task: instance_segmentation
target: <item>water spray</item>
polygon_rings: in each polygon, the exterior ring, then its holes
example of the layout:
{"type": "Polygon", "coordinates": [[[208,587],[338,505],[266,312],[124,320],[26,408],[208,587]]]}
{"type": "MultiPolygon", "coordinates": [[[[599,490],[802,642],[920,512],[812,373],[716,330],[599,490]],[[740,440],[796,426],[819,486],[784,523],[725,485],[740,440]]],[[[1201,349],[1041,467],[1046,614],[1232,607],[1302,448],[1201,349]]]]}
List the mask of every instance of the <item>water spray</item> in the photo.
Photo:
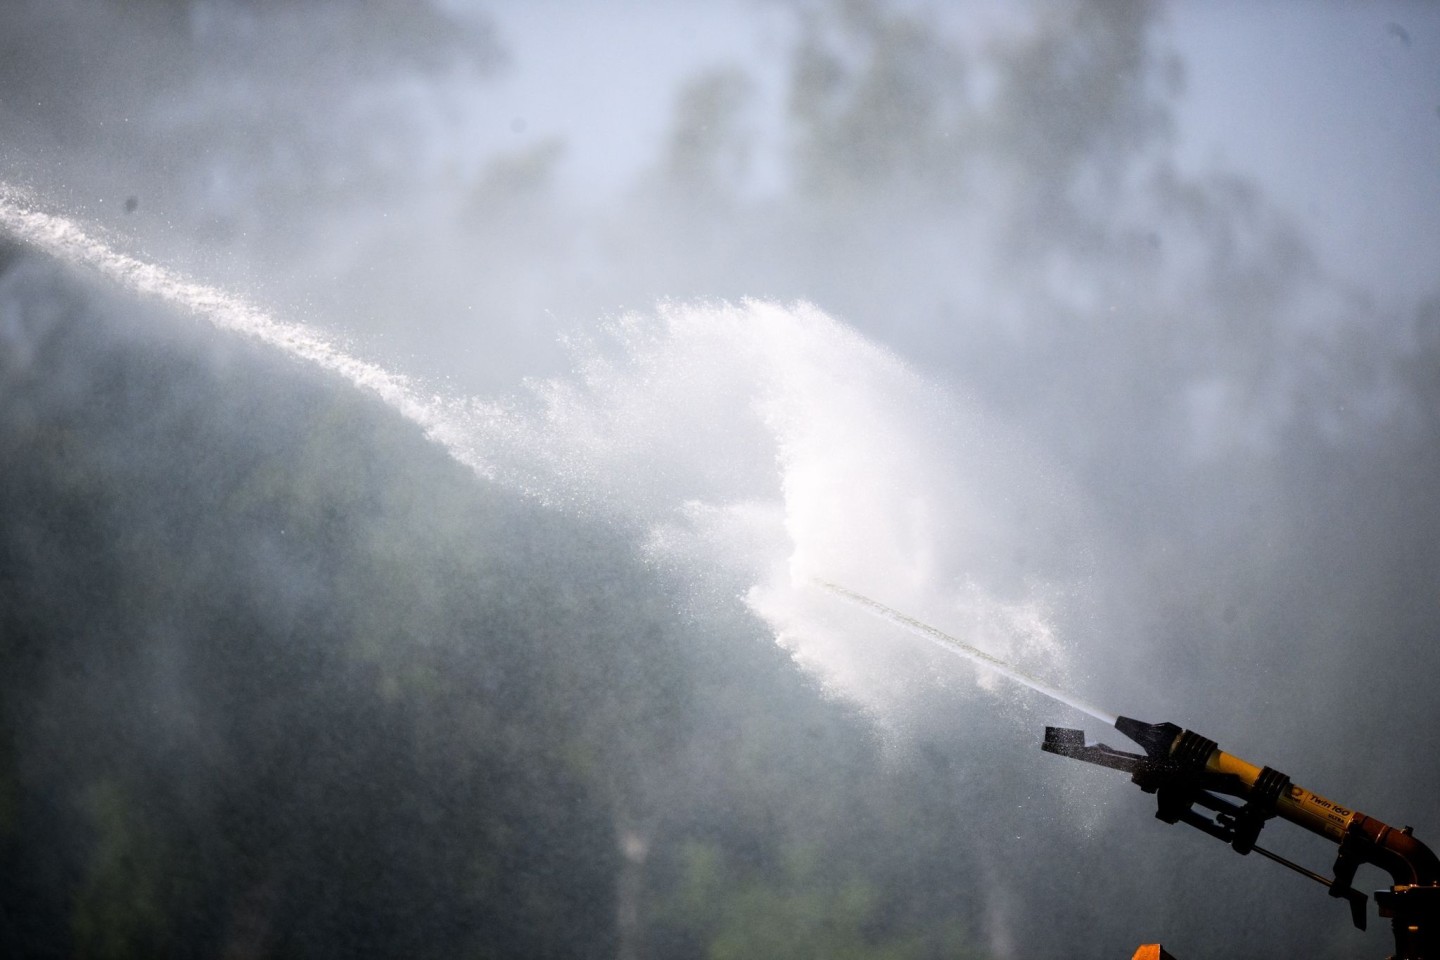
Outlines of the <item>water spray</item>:
{"type": "MultiPolygon", "coordinates": [[[[1119,730],[1143,748],[1143,753],[1127,753],[1102,744],[1086,745],[1084,731],[1049,727],[1042,745],[1045,751],[1126,772],[1142,790],[1157,796],[1157,817],[1167,823],[1183,822],[1225,842],[1243,855],[1254,851],[1326,886],[1332,896],[1348,900],[1356,926],[1364,929],[1368,898],[1352,886],[1361,864],[1376,865],[1390,873],[1394,885],[1374,894],[1381,916],[1391,918],[1396,944],[1395,960],[1440,960],[1440,860],[1406,828],[1397,829],[1304,789],[1270,767],[1258,767],[1217,749],[1215,742],[1171,723],[1151,724],[1103,711],[975,646],[850,589],[823,580],[814,583],[829,593],[971,662],[1119,730]],[[1339,850],[1331,878],[1307,869],[1256,844],[1262,826],[1277,816],[1338,844],[1339,850]]],[[[243,300],[119,252],[72,221],[40,210],[22,193],[0,182],[0,230],[72,265],[90,269],[131,290],[176,305],[220,328],[246,335],[320,367],[377,396],[445,446],[456,459],[484,472],[462,438],[466,427],[443,401],[422,396],[408,380],[350,355],[328,339],[300,325],[283,323],[243,300]]]]}
{"type": "Polygon", "coordinates": [[[868,597],[832,582],[816,579],[816,585],[876,616],[880,617],[936,644],[950,653],[964,657],[990,671],[1005,677],[1060,703],[1086,714],[1108,725],[1114,725],[1119,717],[1099,709],[983,650],[868,597]]]}
{"type": "Polygon", "coordinates": [[[239,333],[337,375],[358,388],[379,397],[387,405],[425,430],[427,436],[444,446],[455,459],[483,473],[483,467],[468,452],[461,439],[463,431],[450,414],[450,407],[439,398],[424,396],[408,378],[351,355],[327,337],[303,325],[281,321],[243,298],[193,281],[163,267],[122,253],[69,219],[39,209],[25,194],[0,180],[0,230],[70,265],[91,270],[132,292],[168,303],[204,320],[219,329],[239,333]]]}

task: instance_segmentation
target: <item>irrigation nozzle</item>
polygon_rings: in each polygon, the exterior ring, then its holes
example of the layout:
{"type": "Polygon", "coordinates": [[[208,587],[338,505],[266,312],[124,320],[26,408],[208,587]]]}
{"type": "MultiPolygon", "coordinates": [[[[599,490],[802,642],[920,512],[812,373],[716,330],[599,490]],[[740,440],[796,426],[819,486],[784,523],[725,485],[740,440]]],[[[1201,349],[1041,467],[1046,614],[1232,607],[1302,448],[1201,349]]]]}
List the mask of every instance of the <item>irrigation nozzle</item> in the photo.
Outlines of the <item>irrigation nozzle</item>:
{"type": "Polygon", "coordinates": [[[1083,730],[1047,727],[1042,748],[1046,751],[1129,773],[1134,784],[1157,797],[1157,818],[1167,823],[1183,822],[1221,840],[1241,854],[1258,853],[1327,887],[1331,896],[1348,900],[1355,927],[1365,929],[1368,896],[1352,886],[1357,869],[1364,864],[1373,864],[1390,873],[1394,885],[1374,894],[1381,917],[1391,918],[1397,949],[1391,960],[1440,960],[1440,859],[1406,827],[1398,830],[1365,814],[1343,807],[1292,782],[1288,776],[1270,767],[1259,767],[1218,749],[1216,742],[1171,723],[1154,724],[1106,713],[976,647],[857,592],[827,581],[815,580],[815,585],[869,612],[1119,730],[1142,749],[1141,753],[1118,750],[1102,743],[1087,744],[1083,730]],[[1256,844],[1265,823],[1278,816],[1338,844],[1338,853],[1329,878],[1256,844]]]}
{"type": "Polygon", "coordinates": [[[1391,918],[1396,942],[1395,960],[1440,959],[1440,859],[1406,827],[1398,830],[1362,813],[1344,807],[1291,782],[1288,776],[1268,767],[1259,767],[1218,749],[1214,741],[1170,723],[1153,724],[1120,716],[1113,726],[1143,749],[1142,753],[1122,751],[1101,743],[1087,745],[1083,731],[1047,726],[1042,750],[1129,773],[1141,790],[1157,797],[1157,818],[1167,823],[1183,822],[1225,842],[1242,855],[1254,851],[1328,887],[1331,896],[1349,901],[1353,923],[1365,929],[1367,896],[1352,886],[1358,866],[1373,864],[1390,873],[1394,885],[1375,894],[1380,916],[1391,918]],[[1332,877],[1325,877],[1255,844],[1265,824],[1276,816],[1339,844],[1332,877]]]}

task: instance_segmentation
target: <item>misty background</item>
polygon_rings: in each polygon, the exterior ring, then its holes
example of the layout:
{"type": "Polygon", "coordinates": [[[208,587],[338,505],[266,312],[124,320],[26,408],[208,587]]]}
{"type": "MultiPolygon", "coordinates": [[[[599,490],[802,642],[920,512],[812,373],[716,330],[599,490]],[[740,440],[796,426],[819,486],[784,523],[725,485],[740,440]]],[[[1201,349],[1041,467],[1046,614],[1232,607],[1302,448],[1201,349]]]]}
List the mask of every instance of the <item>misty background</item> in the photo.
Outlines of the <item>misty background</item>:
{"type": "MultiPolygon", "coordinates": [[[[0,942],[18,956],[1121,956],[1158,939],[1177,955],[1384,956],[1391,936],[1373,912],[1367,935],[1314,883],[1152,817],[1153,802],[1119,776],[1040,753],[1045,724],[1075,726],[1124,748],[1081,714],[988,677],[808,588],[805,576],[829,576],[1004,655],[1108,711],[1195,728],[1239,755],[1435,843],[1434,683],[1440,663],[1440,286],[1440,14],[1427,5],[808,2],[641,4],[13,0],[0,9],[0,169],[8,205],[65,214],[127,253],[243,296],[414,382],[450,418],[449,453],[365,390],[7,237],[0,258],[0,942]]],[[[1282,822],[1261,842],[1326,873],[1335,849],[1282,822]]]]}

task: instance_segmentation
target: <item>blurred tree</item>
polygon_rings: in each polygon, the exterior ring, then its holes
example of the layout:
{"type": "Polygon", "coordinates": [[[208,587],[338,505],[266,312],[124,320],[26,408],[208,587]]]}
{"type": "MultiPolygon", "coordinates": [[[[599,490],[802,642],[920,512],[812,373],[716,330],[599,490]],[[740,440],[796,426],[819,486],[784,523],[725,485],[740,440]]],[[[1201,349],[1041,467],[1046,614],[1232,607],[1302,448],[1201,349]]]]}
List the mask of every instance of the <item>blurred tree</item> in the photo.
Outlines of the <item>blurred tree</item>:
{"type": "Polygon", "coordinates": [[[966,81],[965,57],[943,39],[943,34],[926,14],[900,10],[878,0],[839,0],[833,3],[796,5],[802,33],[792,57],[789,84],[792,174],[799,194],[827,205],[847,206],[878,196],[893,202],[895,192],[923,191],[928,201],[952,205],[961,200],[975,110],[966,81]]]}
{"type": "Polygon", "coordinates": [[[290,262],[338,217],[376,211],[432,174],[425,126],[434,116],[442,76],[488,78],[506,59],[488,19],[425,0],[293,3],[228,0],[151,0],[121,5],[68,0],[16,0],[0,12],[0,132],[4,130],[14,177],[64,184],[95,217],[141,211],[125,223],[132,232],[163,220],[166,230],[143,230],[143,238],[176,263],[200,266],[194,243],[222,244],[260,265],[290,262]]]}
{"type": "Polygon", "coordinates": [[[702,74],[688,81],[678,94],[675,118],[663,159],[663,183],[670,189],[666,200],[675,205],[712,203],[729,198],[733,201],[749,175],[751,143],[744,121],[744,114],[754,95],[753,84],[743,72],[730,68],[702,74]]]}
{"type": "Polygon", "coordinates": [[[281,956],[609,955],[614,945],[615,804],[637,805],[633,763],[657,761],[684,726],[672,718],[686,682],[677,661],[675,616],[661,589],[614,535],[490,493],[376,403],[293,374],[240,343],[203,346],[184,325],[132,326],[138,308],[86,293],[35,261],[2,274],[3,328],[25,338],[7,358],[31,358],[0,380],[0,446],[15,458],[0,482],[0,655],[1,786],[7,799],[0,843],[0,951],[8,955],[204,956],[227,944],[281,956]]]}

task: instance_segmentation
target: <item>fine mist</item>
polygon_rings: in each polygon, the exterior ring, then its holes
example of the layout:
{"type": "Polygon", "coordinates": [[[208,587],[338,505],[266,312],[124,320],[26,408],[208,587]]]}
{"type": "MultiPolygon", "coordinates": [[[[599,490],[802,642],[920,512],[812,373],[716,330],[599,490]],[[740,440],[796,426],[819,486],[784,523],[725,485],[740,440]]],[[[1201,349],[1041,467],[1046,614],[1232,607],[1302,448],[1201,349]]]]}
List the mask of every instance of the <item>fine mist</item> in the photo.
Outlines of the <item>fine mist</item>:
{"type": "MultiPolygon", "coordinates": [[[[476,415],[477,445],[493,456],[491,476],[552,506],[633,529],[651,562],[680,575],[690,585],[696,610],[742,598],[800,663],[887,720],[917,722],[925,715],[923,690],[967,670],[942,666],[931,652],[859,619],[812,583],[818,577],[860,584],[923,617],[963,626],[963,633],[994,654],[1052,675],[1064,675],[1065,658],[1046,611],[1075,597],[1088,571],[1082,508],[1066,497],[1057,471],[958,398],[917,375],[891,354],[814,308],[750,302],[738,305],[667,306],[655,317],[628,315],[573,346],[575,376],[534,383],[527,396],[476,415]]],[[[978,679],[994,690],[996,678],[982,671],[978,679]]]]}
{"type": "MultiPolygon", "coordinates": [[[[934,4],[879,0],[588,9],[431,0],[289,5],[221,0],[15,0],[0,10],[0,953],[19,956],[1118,957],[1159,939],[1176,955],[1384,956],[1387,932],[1359,933],[1319,886],[1152,816],[1154,803],[1119,776],[1041,753],[1042,727],[1098,724],[813,586],[835,582],[985,650],[1101,711],[1183,724],[1346,805],[1440,841],[1424,732],[1439,720],[1440,293],[1423,253],[1437,247],[1437,13],[1389,2],[1307,11],[1142,3],[934,4]]],[[[1334,846],[1274,823],[1265,844],[1323,873],[1334,846]]]]}

